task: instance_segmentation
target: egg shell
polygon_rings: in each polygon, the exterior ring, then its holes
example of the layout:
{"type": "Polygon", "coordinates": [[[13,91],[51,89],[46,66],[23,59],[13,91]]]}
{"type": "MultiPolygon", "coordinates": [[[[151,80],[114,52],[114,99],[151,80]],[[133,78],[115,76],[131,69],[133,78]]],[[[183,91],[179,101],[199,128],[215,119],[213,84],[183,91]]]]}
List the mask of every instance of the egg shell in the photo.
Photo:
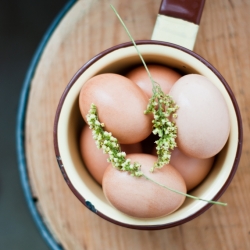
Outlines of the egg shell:
{"type": "MultiPolygon", "coordinates": [[[[155,64],[149,64],[147,66],[153,79],[160,85],[164,93],[168,94],[170,90],[173,85],[181,76],[179,73],[170,68],[169,67],[155,64]]],[[[152,96],[152,84],[150,79],[144,66],[138,66],[125,75],[127,77],[134,82],[146,93],[149,98],[152,96]]]]}
{"type": "Polygon", "coordinates": [[[108,73],[106,74],[102,74],[95,76],[87,81],[82,87],[79,98],[79,104],[81,113],[86,122],[86,116],[88,113],[92,103],[94,103],[97,107],[98,116],[100,121],[105,124],[105,130],[112,133],[114,137],[118,138],[119,143],[126,144],[131,144],[139,142],[147,137],[151,133],[152,127],[152,116],[143,114],[145,109],[146,109],[148,100],[146,96],[139,87],[126,77],[116,74],[108,73]]]}
{"type": "Polygon", "coordinates": [[[174,100],[179,107],[177,112],[178,116],[176,122],[178,128],[177,139],[177,146],[187,155],[197,158],[209,158],[217,154],[224,146],[228,138],[230,130],[230,121],[228,109],[225,101],[222,95],[215,85],[210,80],[203,76],[194,74],[184,76],[177,81],[172,88],[169,94],[174,100]]]}
{"type": "MultiPolygon", "coordinates": [[[[103,149],[98,149],[93,138],[91,129],[86,125],[82,130],[80,137],[80,143],[79,143],[81,155],[86,167],[94,179],[95,179],[101,186],[104,173],[109,164],[107,161],[108,157],[108,155],[103,153],[103,149]]],[[[141,143],[136,143],[134,144],[121,144],[121,150],[127,154],[134,153],[140,153],[142,152],[142,148],[141,143]]]]}
{"type": "Polygon", "coordinates": [[[187,191],[189,191],[195,187],[202,182],[212,168],[214,160],[214,157],[203,159],[194,158],[186,155],[177,148],[176,148],[172,151],[171,155],[170,164],[181,174],[185,181],[187,187],[187,191]]]}
{"type": "MultiPolygon", "coordinates": [[[[109,165],[105,172],[103,179],[103,191],[108,201],[115,207],[122,212],[133,217],[146,218],[154,218],[167,215],[178,209],[183,203],[185,199],[185,196],[170,191],[142,177],[134,177],[125,172],[117,170],[111,165],[109,165]]],[[[131,160],[131,162],[138,162],[142,165],[141,169],[144,174],[150,178],[162,184],[182,192],[186,193],[186,186],[184,180],[177,170],[170,165],[166,165],[162,168],[158,169],[151,173],[150,169],[158,158],[148,154],[129,154],[126,158],[131,160]]]]}
{"type": "MultiPolygon", "coordinates": [[[[214,160],[214,157],[204,159],[200,159],[192,157],[186,155],[180,150],[179,150],[177,146],[171,153],[170,164],[171,165],[181,174],[184,179],[185,183],[186,183],[187,191],[189,191],[196,187],[196,186],[202,182],[212,168],[214,160]]],[[[155,147],[152,152],[152,156],[153,155],[157,156],[156,149],[155,147]]]]}

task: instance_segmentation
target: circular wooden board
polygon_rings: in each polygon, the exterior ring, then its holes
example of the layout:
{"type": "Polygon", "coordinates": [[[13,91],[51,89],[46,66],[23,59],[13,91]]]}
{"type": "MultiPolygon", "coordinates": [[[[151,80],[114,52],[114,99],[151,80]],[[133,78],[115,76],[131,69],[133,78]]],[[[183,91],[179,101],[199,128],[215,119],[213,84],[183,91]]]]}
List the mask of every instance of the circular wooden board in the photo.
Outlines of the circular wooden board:
{"type": "MultiPolygon", "coordinates": [[[[55,158],[53,144],[53,125],[55,112],[62,92],[73,75],[82,65],[99,52],[112,46],[129,40],[126,34],[109,6],[110,2],[106,0],[78,0],[66,14],[53,33],[44,49],[31,82],[26,113],[25,134],[25,147],[28,175],[36,205],[43,219],[56,241],[62,245],[64,249],[99,249],[120,250],[131,249],[144,250],[155,249],[159,250],[168,249],[250,249],[250,217],[249,213],[250,201],[249,193],[250,187],[250,169],[248,165],[250,146],[249,134],[250,115],[248,111],[250,90],[249,84],[250,78],[250,54],[249,50],[250,32],[248,25],[250,21],[250,2],[234,0],[210,0],[206,2],[194,51],[201,55],[214,65],[223,75],[234,92],[242,113],[244,132],[244,146],[241,161],[236,176],[221,200],[228,203],[228,207],[213,206],[208,211],[192,221],[180,226],[169,229],[157,231],[140,231],[119,227],[100,218],[83,206],[70,191],[61,174],[55,158]]],[[[116,7],[135,39],[150,39],[160,4],[161,0],[148,0],[128,1],[113,0],[112,4],[116,7]]]]}

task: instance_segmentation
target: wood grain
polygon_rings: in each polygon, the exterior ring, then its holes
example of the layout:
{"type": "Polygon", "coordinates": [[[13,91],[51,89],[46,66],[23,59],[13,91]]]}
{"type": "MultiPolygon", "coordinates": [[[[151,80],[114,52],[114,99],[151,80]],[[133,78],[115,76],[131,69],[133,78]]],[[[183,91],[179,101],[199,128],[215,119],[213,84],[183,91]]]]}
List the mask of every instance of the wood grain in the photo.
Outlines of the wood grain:
{"type": "MultiPolygon", "coordinates": [[[[62,244],[65,249],[96,249],[123,250],[127,249],[148,250],[153,249],[190,250],[210,249],[241,250],[250,249],[250,170],[249,166],[250,144],[250,97],[250,54],[249,50],[250,32],[250,0],[210,0],[206,2],[194,51],[201,55],[214,65],[226,79],[235,94],[242,114],[244,133],[244,142],[243,151],[239,168],[230,186],[221,199],[230,205],[225,207],[214,206],[202,215],[190,222],[178,227],[157,231],[140,231],[123,228],[112,224],[98,217],[83,206],[71,192],[63,179],[56,162],[53,146],[53,126],[55,111],[60,97],[65,87],[75,72],[88,60],[101,51],[114,45],[128,40],[127,36],[109,7],[109,1],[87,0],[79,0],[67,14],[55,31],[44,51],[32,81],[28,103],[25,134],[26,152],[29,176],[34,196],[38,198],[37,203],[45,221],[57,240],[62,244]]],[[[135,39],[150,39],[161,0],[127,1],[112,0],[112,4],[117,8],[135,39]]]]}

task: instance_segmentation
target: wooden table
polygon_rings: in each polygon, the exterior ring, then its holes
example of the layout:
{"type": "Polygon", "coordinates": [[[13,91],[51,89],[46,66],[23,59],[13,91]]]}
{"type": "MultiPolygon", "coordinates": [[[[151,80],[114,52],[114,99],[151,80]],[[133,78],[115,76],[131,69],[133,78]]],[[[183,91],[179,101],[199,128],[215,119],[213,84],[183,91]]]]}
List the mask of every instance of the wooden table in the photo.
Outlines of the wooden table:
{"type": "MultiPolygon", "coordinates": [[[[249,165],[250,143],[249,133],[250,123],[250,54],[249,50],[250,38],[250,0],[210,0],[206,2],[194,51],[204,57],[218,69],[225,78],[234,92],[240,108],[243,122],[244,136],[244,145],[240,164],[237,172],[230,186],[224,194],[222,200],[228,203],[228,207],[214,206],[197,218],[183,225],[169,229],[157,231],[140,231],[123,228],[110,223],[100,218],[84,207],[70,191],[61,174],[55,158],[53,146],[53,126],[55,111],[60,97],[65,87],[75,72],[88,60],[99,52],[116,44],[128,41],[128,38],[109,6],[110,1],[104,0],[80,0],[71,8],[57,27],[44,49],[31,82],[26,113],[25,136],[25,146],[28,174],[37,207],[54,238],[66,249],[112,250],[135,249],[139,250],[188,249],[196,250],[205,249],[245,250],[250,248],[250,169],[249,165]]],[[[150,39],[160,4],[161,0],[126,1],[112,0],[113,4],[124,19],[135,39],[150,39]]]]}

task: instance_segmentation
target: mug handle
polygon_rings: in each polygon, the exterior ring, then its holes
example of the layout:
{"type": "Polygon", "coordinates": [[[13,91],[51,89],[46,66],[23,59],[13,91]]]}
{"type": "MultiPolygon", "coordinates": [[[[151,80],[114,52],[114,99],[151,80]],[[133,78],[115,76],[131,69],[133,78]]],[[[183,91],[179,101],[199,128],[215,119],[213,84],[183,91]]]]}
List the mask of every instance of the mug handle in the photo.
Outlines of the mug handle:
{"type": "Polygon", "coordinates": [[[205,0],[162,0],[159,11],[156,21],[151,39],[156,40],[164,41],[180,45],[189,49],[192,50],[194,46],[199,27],[200,20],[202,15],[203,7],[204,9],[205,0]]]}

